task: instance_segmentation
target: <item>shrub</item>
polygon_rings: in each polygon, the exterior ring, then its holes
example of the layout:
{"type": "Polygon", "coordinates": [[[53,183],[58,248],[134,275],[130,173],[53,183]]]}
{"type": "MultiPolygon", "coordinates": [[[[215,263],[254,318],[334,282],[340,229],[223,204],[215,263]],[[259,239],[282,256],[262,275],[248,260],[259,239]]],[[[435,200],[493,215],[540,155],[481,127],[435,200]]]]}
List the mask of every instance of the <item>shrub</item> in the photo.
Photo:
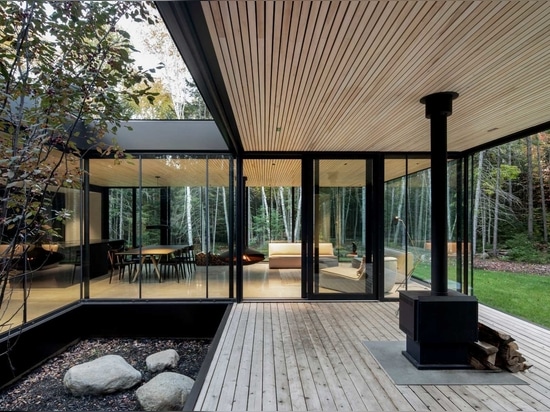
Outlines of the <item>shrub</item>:
{"type": "Polygon", "coordinates": [[[526,233],[520,233],[515,235],[506,241],[506,246],[509,250],[508,251],[507,258],[513,261],[532,263],[550,263],[550,258],[546,250],[540,243],[530,240],[526,233]]]}

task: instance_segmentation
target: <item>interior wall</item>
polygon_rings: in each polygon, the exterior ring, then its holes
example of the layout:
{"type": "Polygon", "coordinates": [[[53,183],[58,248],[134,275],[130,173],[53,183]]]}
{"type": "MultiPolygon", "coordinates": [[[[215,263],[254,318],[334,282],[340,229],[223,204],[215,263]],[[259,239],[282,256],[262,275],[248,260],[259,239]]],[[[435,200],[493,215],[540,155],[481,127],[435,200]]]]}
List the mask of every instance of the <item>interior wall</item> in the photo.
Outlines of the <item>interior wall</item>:
{"type": "MultiPolygon", "coordinates": [[[[65,242],[70,243],[80,243],[80,234],[82,218],[81,207],[81,197],[79,191],[72,191],[66,194],[66,208],[72,212],[72,217],[65,225],[65,242]]],[[[97,192],[89,192],[90,202],[90,223],[89,227],[90,233],[90,240],[97,240],[101,239],[101,233],[102,211],[101,204],[102,194],[97,192]]]]}

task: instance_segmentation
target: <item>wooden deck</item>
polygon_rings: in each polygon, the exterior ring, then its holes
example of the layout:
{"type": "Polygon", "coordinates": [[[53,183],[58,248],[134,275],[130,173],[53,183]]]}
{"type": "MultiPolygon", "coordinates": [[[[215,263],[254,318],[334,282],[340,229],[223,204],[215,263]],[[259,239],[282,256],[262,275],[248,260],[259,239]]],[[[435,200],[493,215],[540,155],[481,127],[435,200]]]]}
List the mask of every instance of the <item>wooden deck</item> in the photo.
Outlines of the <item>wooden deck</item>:
{"type": "Polygon", "coordinates": [[[550,410],[550,361],[548,357],[550,342],[550,331],[480,305],[480,321],[509,333],[517,340],[521,352],[534,367],[518,375],[529,385],[395,385],[362,343],[366,340],[379,341],[404,341],[405,337],[398,327],[397,302],[270,302],[266,303],[244,303],[234,304],[194,410],[256,411],[295,410],[330,411],[375,410],[379,411],[408,410],[550,410]]]}

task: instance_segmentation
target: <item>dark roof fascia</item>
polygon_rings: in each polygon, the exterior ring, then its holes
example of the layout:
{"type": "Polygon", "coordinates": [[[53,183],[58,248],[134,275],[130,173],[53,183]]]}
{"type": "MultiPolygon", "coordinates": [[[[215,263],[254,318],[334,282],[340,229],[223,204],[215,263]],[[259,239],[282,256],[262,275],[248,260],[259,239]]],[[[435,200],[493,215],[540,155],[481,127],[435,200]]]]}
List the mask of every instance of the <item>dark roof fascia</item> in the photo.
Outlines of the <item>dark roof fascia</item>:
{"type": "Polygon", "coordinates": [[[497,139],[487,143],[477,146],[462,152],[462,156],[465,157],[488,149],[515,141],[538,133],[543,132],[550,130],[550,121],[540,124],[511,134],[497,139]]]}
{"type": "Polygon", "coordinates": [[[206,21],[199,1],[155,1],[156,6],[172,38],[184,60],[208,108],[220,130],[229,148],[237,155],[242,154],[243,149],[234,114],[231,108],[229,97],[223,82],[223,79],[207,27],[206,21]]]}

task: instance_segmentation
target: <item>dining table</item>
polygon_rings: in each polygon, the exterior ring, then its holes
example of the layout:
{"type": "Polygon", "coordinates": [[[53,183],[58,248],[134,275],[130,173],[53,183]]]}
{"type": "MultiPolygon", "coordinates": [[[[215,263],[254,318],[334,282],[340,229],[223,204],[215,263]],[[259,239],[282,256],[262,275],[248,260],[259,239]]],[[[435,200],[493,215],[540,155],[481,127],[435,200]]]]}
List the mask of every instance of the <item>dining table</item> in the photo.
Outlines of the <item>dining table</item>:
{"type": "Polygon", "coordinates": [[[118,252],[116,253],[119,255],[132,256],[136,256],[140,257],[140,263],[135,272],[132,281],[135,281],[141,273],[141,268],[147,259],[149,258],[153,266],[153,270],[161,283],[162,277],[160,272],[159,263],[163,256],[167,257],[174,253],[187,247],[187,245],[148,245],[146,246],[138,247],[118,252]]]}

